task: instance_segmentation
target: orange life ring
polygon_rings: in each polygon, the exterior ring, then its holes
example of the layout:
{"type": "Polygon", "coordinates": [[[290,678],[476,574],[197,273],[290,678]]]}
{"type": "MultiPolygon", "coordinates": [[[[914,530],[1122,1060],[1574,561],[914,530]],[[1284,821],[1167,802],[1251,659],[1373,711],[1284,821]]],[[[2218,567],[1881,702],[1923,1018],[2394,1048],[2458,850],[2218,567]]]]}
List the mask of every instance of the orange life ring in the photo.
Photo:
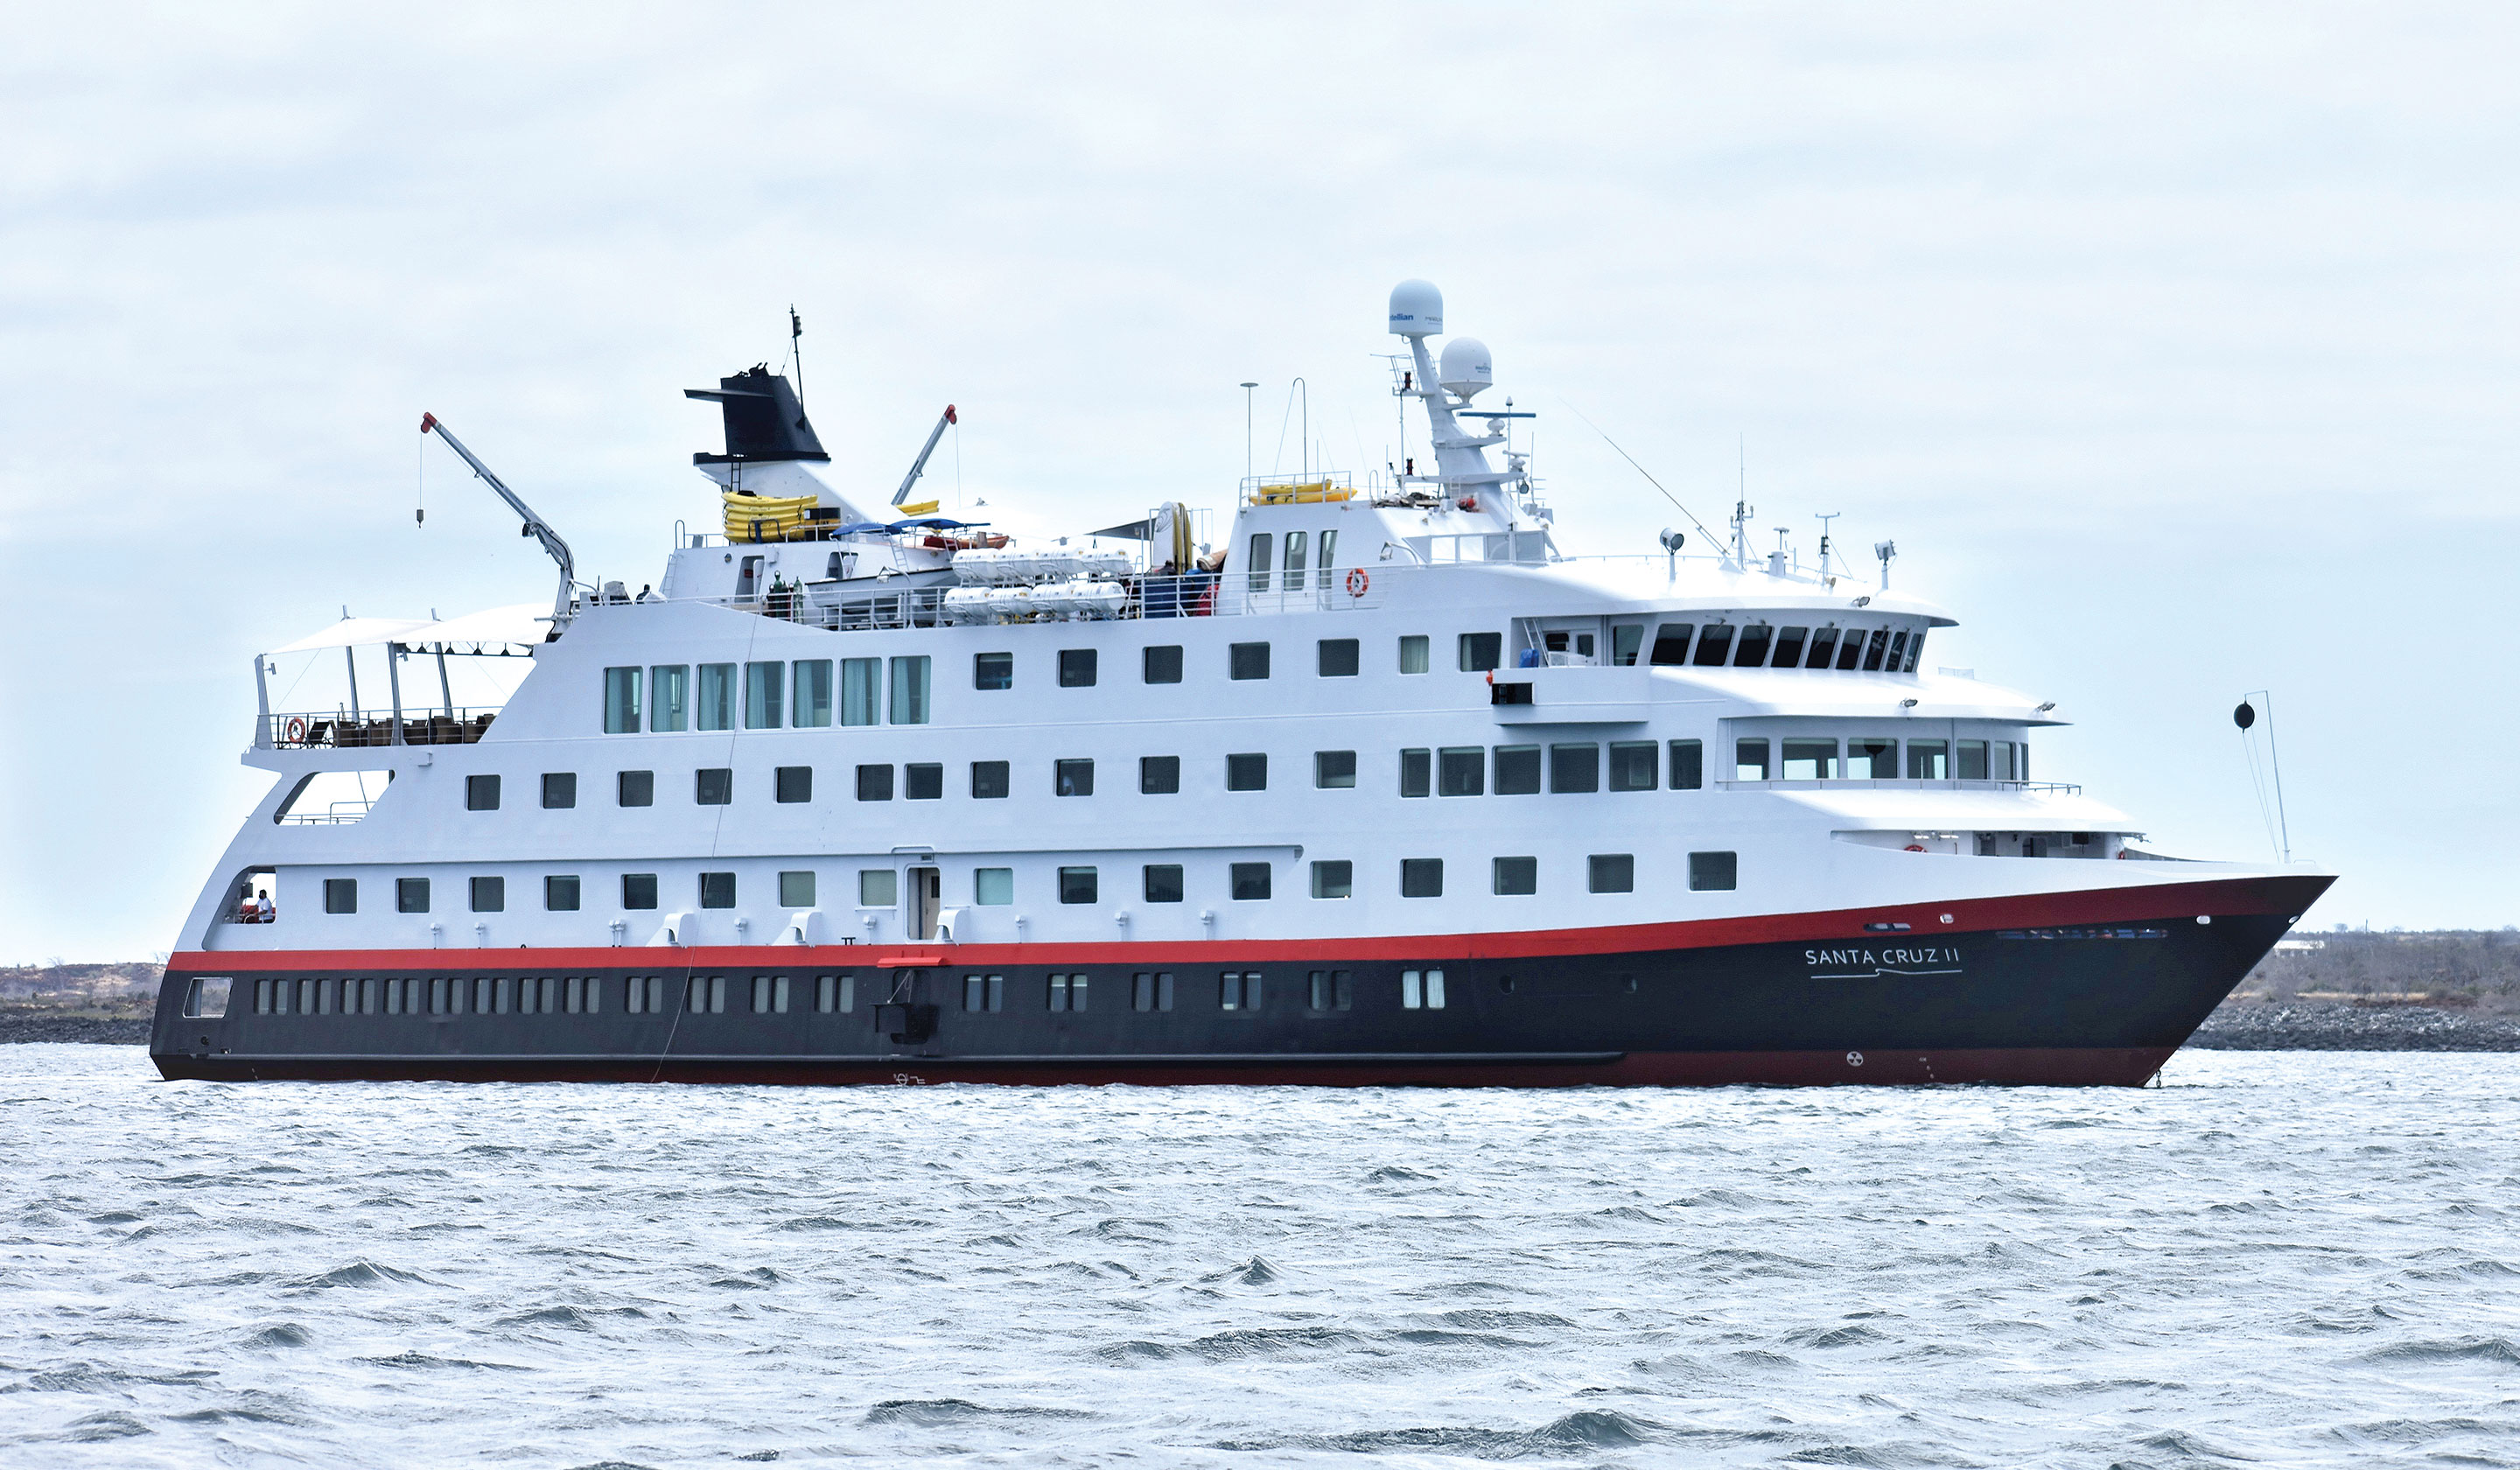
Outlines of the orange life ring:
{"type": "Polygon", "coordinates": [[[285,738],[292,743],[303,743],[307,729],[306,724],[302,717],[292,717],[286,726],[285,738]]]}
{"type": "Polygon", "coordinates": [[[1346,588],[1351,598],[1360,598],[1365,595],[1370,585],[1370,577],[1363,568],[1351,568],[1346,577],[1346,588]]]}

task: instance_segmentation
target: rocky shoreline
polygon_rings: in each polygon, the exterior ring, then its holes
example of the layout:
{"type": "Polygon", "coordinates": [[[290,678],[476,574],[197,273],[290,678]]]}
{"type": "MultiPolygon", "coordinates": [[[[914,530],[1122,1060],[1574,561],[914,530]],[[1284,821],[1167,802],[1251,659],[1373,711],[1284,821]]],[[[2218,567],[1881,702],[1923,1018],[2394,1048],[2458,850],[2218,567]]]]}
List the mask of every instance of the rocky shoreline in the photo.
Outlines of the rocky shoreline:
{"type": "MultiPolygon", "coordinates": [[[[2199,1049],[2261,1050],[2399,1050],[2495,1052],[2520,1051],[2520,1022],[2498,1014],[2414,1004],[2362,1004],[2340,1002],[2232,1000],[2214,1012],[2186,1045],[2199,1049]]],[[[0,1006],[0,1043],[147,1044],[151,1021],[146,1013],[123,1014],[35,1006],[0,1006]]]]}

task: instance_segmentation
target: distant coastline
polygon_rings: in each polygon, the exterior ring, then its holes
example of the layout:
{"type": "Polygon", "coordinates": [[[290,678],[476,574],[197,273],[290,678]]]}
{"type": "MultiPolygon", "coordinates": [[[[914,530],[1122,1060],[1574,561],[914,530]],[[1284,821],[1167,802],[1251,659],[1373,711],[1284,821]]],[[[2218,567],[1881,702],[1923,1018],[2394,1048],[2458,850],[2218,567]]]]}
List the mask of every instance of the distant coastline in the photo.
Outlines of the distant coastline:
{"type": "MultiPolygon", "coordinates": [[[[2520,929],[2448,931],[2298,933],[2264,960],[2186,1044],[2201,1049],[2520,1051],[2520,929]]],[[[162,966],[145,962],[0,967],[0,1043],[146,1044],[162,966]]]]}

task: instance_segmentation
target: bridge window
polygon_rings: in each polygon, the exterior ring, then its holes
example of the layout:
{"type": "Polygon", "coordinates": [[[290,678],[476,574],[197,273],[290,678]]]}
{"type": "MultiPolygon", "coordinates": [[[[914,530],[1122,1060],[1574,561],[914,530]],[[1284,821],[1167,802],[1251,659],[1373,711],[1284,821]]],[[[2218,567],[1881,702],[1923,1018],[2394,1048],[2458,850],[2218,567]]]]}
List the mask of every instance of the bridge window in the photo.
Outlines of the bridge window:
{"type": "Polygon", "coordinates": [[[1805,666],[1810,669],[1827,670],[1833,661],[1839,631],[1834,625],[1815,630],[1812,635],[1805,666]]]}
{"type": "Polygon", "coordinates": [[[1907,744],[1908,751],[1907,774],[1911,780],[1943,780],[1949,777],[1948,743],[1941,740],[1909,740],[1907,744]]]}
{"type": "Polygon", "coordinates": [[[1669,777],[1671,789],[1701,789],[1703,782],[1703,756],[1701,742],[1695,738],[1669,741],[1669,777]]]}
{"type": "Polygon", "coordinates": [[[1099,650],[1091,648],[1059,650],[1058,658],[1058,684],[1060,688],[1077,688],[1092,687],[1097,684],[1099,671],[1099,650]]]}
{"type": "Polygon", "coordinates": [[[1898,777],[1898,741],[1883,737],[1860,736],[1847,740],[1845,776],[1852,780],[1889,780],[1898,777]]]}
{"type": "Polygon", "coordinates": [[[832,660],[798,660],[793,665],[793,686],[791,723],[794,728],[828,728],[832,724],[834,696],[832,660]]]}
{"type": "Polygon", "coordinates": [[[817,876],[813,870],[788,870],[778,873],[779,901],[782,908],[792,910],[811,909],[816,903],[817,876]]]}
{"type": "Polygon", "coordinates": [[[1909,631],[1902,629],[1893,633],[1885,665],[1886,672],[1896,673],[1903,672],[1906,666],[1906,647],[1909,638],[1909,631]]]}
{"type": "Polygon", "coordinates": [[[1956,778],[1959,780],[1987,780],[1989,776],[1988,741],[1981,739],[1961,739],[1957,742],[1956,778]]]}
{"type": "Polygon", "coordinates": [[[1773,640],[1773,630],[1769,625],[1761,624],[1744,628],[1739,636],[1733,660],[1734,667],[1765,667],[1773,640]]]}
{"type": "Polygon", "coordinates": [[[1817,738],[1787,738],[1782,741],[1782,779],[1790,780],[1818,780],[1835,779],[1839,774],[1837,763],[1838,746],[1834,739],[1817,738]]]}
{"type": "Polygon", "coordinates": [[[1266,862],[1237,863],[1230,865],[1231,897],[1237,901],[1264,901],[1272,898],[1272,883],[1271,865],[1266,862]]]}
{"type": "Polygon", "coordinates": [[[653,773],[650,771],[624,771],[616,774],[616,803],[622,807],[646,807],[653,805],[653,773]]]}
{"type": "Polygon", "coordinates": [[[1525,856],[1496,857],[1492,862],[1492,892],[1500,896],[1529,896],[1537,893],[1537,857],[1525,856]]]}
{"type": "Polygon", "coordinates": [[[1055,795],[1061,797],[1091,796],[1094,792],[1094,761],[1089,758],[1067,758],[1055,761],[1055,795]]]}
{"type": "Polygon", "coordinates": [[[576,777],[574,773],[545,773],[542,778],[541,804],[546,809],[574,809],[576,796],[576,777]]]}
{"type": "Polygon", "coordinates": [[[1685,666],[1694,625],[1666,623],[1659,625],[1648,662],[1654,666],[1685,666]]]}
{"type": "Polygon", "coordinates": [[[426,877],[403,877],[396,880],[397,912],[407,913],[426,913],[430,912],[429,879],[426,877]]]}
{"type": "Polygon", "coordinates": [[[1732,638],[1736,630],[1730,625],[1714,624],[1704,628],[1698,638],[1693,664],[1700,667],[1721,667],[1727,663],[1732,638]]]}
{"type": "Polygon", "coordinates": [[[1356,677],[1360,668],[1360,643],[1357,639],[1320,640],[1317,650],[1317,672],[1320,677],[1356,677]]]}
{"type": "Polygon", "coordinates": [[[353,878],[329,878],[324,880],[325,913],[332,914],[344,914],[357,913],[357,880],[353,878]]]}
{"type": "Polygon", "coordinates": [[[1484,672],[1496,670],[1502,662],[1502,634],[1493,632],[1462,633],[1459,638],[1459,666],[1462,672],[1484,672]]]}
{"type": "Polygon", "coordinates": [[[1064,905],[1084,905],[1099,903],[1099,869],[1093,867],[1063,867],[1058,869],[1059,902],[1064,905]]]}
{"type": "Polygon", "coordinates": [[[1765,780],[1769,779],[1770,763],[1770,742],[1764,738],[1736,740],[1735,780],[1765,780]]]}
{"type": "Polygon", "coordinates": [[[472,775],[466,778],[466,809],[472,811],[498,811],[500,804],[500,777],[496,775],[472,775]]]}
{"type": "Polygon", "coordinates": [[[1784,627],[1778,633],[1772,664],[1777,669],[1800,668],[1809,630],[1803,627],[1784,627]]]}
{"type": "Polygon", "coordinates": [[[1634,857],[1628,854],[1591,855],[1588,860],[1589,875],[1589,891],[1597,894],[1611,893],[1628,893],[1634,891],[1634,857]]]}
{"type": "Polygon", "coordinates": [[[976,654],[974,660],[974,689],[984,690],[1001,690],[1011,689],[1012,684],[1012,656],[1011,652],[988,652],[976,654]]]}
{"type": "Polygon", "coordinates": [[[689,727],[689,665],[653,666],[651,671],[650,729],[655,733],[681,733],[689,727]]]}
{"type": "Polygon", "coordinates": [[[703,732],[726,731],[734,728],[736,665],[730,662],[698,665],[695,728],[703,732]]]}
{"type": "Polygon", "coordinates": [[[1917,670],[1926,635],[1925,630],[1919,629],[1912,633],[1909,645],[1903,672],[1913,673],[1917,670]]]}
{"type": "Polygon", "coordinates": [[[1621,667],[1636,665],[1642,646],[1644,629],[1642,624],[1620,624],[1612,627],[1612,665],[1621,667]]]}
{"type": "Polygon", "coordinates": [[[1865,630],[1852,628],[1844,631],[1839,646],[1837,669],[1841,671],[1854,671],[1862,660],[1865,644],[1865,630]]]}
{"type": "Polygon", "coordinates": [[[1541,749],[1537,744],[1498,746],[1494,751],[1494,791],[1500,795],[1537,794],[1541,789],[1541,749]]]}
{"type": "Polygon", "coordinates": [[[608,667],[605,672],[604,731],[608,734],[637,733],[641,730],[641,694],[642,669],[638,667],[608,667]]]}
{"type": "Polygon", "coordinates": [[[1435,858],[1402,859],[1400,867],[1400,891],[1403,898],[1435,898],[1443,896],[1443,861],[1435,858]]]}
{"type": "Polygon", "coordinates": [[[1180,903],[1184,901],[1184,870],[1181,865],[1146,865],[1143,871],[1145,900],[1149,903],[1180,903]]]}
{"type": "Polygon", "coordinates": [[[1404,675],[1426,674],[1430,668],[1430,639],[1424,635],[1402,636],[1398,642],[1398,672],[1404,675]]]}
{"type": "Polygon", "coordinates": [[[1263,753],[1236,753],[1227,756],[1227,787],[1229,791],[1258,791],[1267,789],[1267,755],[1263,753]]]}
{"type": "Polygon", "coordinates": [[[1688,856],[1689,886],[1692,891],[1728,891],[1735,889],[1737,880],[1737,854],[1733,852],[1692,852],[1688,856]]]}

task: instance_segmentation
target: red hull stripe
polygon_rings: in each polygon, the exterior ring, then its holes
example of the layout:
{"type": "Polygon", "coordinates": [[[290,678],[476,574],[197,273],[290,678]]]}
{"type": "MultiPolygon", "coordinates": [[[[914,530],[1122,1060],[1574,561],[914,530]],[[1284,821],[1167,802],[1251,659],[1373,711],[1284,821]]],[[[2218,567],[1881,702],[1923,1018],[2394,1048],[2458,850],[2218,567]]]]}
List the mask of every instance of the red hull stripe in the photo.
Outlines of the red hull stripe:
{"type": "Polygon", "coordinates": [[[1765,944],[1874,939],[1902,931],[1914,938],[2010,928],[2121,923],[2210,915],[2299,915],[2333,880],[2325,875],[2271,875],[1822,912],[1590,928],[1465,934],[1306,939],[938,945],[794,946],[183,952],[173,956],[169,968],[184,973],[388,969],[540,970],[558,967],[664,970],[760,965],[844,968],[945,964],[959,968],[1015,964],[1191,965],[1203,962],[1425,961],[1627,954],[1765,944]],[[1870,930],[1870,924],[1905,924],[1906,930],[1870,930]]]}

